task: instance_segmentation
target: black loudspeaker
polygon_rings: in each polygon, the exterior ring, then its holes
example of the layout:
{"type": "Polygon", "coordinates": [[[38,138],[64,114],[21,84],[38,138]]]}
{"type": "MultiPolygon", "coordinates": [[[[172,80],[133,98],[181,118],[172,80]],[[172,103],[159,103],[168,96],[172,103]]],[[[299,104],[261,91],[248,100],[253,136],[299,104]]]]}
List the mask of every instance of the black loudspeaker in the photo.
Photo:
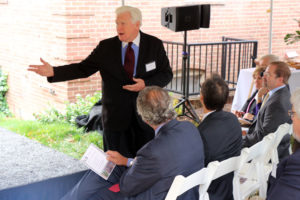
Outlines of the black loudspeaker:
{"type": "Polygon", "coordinates": [[[205,4],[201,5],[201,18],[200,27],[203,28],[209,28],[210,22],[210,4],[205,4]]]}
{"type": "Polygon", "coordinates": [[[161,25],[166,27],[176,32],[181,31],[183,31],[199,29],[200,27],[207,28],[209,27],[210,17],[210,7],[209,3],[204,5],[196,5],[188,6],[172,7],[162,8],[161,11],[161,25]]]}

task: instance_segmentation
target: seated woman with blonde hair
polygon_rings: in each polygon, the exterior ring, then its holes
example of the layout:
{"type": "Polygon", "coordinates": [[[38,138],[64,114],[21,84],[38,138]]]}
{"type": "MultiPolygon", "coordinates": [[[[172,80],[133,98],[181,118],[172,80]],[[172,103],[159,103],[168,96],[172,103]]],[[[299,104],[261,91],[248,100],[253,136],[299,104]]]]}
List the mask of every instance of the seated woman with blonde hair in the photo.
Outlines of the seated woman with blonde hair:
{"type": "Polygon", "coordinates": [[[255,86],[256,90],[255,91],[251,96],[245,103],[240,111],[235,111],[234,113],[238,118],[242,118],[248,120],[249,122],[253,121],[256,115],[257,115],[262,103],[263,95],[264,95],[268,92],[267,88],[263,87],[263,79],[262,79],[265,68],[260,66],[258,66],[253,73],[253,79],[255,86]]]}

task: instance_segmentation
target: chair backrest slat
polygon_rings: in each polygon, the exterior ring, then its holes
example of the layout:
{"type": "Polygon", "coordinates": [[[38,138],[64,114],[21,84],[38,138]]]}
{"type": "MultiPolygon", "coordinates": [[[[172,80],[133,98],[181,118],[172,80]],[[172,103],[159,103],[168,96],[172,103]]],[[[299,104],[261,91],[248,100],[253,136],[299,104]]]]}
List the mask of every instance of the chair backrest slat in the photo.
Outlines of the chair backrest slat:
{"type": "Polygon", "coordinates": [[[196,186],[199,185],[199,196],[202,200],[204,196],[205,197],[208,198],[207,191],[207,190],[213,178],[214,174],[218,168],[219,164],[218,160],[210,163],[209,164],[206,168],[202,168],[202,169],[192,174],[187,177],[185,177],[181,175],[176,176],[165,199],[166,200],[176,200],[177,197],[196,186]]]}
{"type": "Polygon", "coordinates": [[[244,148],[241,152],[241,155],[239,156],[232,157],[222,161],[220,164],[218,169],[214,175],[213,179],[216,179],[229,173],[234,172],[240,170],[241,166],[245,163],[247,158],[248,158],[249,150],[248,148],[244,148]]]}

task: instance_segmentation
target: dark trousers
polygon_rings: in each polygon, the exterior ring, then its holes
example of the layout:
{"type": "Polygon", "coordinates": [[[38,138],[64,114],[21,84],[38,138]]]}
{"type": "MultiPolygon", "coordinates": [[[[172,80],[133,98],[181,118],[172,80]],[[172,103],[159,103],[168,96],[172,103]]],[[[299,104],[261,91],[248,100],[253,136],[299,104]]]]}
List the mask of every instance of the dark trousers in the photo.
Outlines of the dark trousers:
{"type": "Polygon", "coordinates": [[[114,200],[125,199],[125,197],[119,192],[116,193],[109,190],[109,187],[119,182],[121,176],[126,169],[126,167],[122,167],[116,166],[112,173],[108,179],[109,180],[105,180],[101,177],[92,171],[88,170],[78,183],[60,200],[114,200]]]}
{"type": "MultiPolygon", "coordinates": [[[[112,131],[104,127],[103,135],[104,151],[110,150],[114,150],[117,151],[124,156],[129,158],[133,158],[136,156],[136,152],[145,144],[154,138],[154,131],[150,126],[143,122],[141,118],[136,114],[138,113],[133,113],[131,118],[131,122],[129,127],[125,130],[119,131],[112,131]]],[[[123,119],[126,120],[128,119],[123,119]]]]}

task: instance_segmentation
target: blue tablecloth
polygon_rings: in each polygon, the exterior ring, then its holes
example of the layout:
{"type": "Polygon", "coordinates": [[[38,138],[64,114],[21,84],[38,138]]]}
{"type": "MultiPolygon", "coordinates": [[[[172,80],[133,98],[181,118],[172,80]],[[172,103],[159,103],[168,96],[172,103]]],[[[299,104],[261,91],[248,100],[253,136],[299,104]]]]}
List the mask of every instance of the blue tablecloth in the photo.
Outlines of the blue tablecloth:
{"type": "Polygon", "coordinates": [[[72,174],[59,177],[53,178],[30,184],[11,188],[2,190],[0,192],[0,199],[3,200],[58,200],[76,184],[84,174],[86,170],[72,174]]]}

